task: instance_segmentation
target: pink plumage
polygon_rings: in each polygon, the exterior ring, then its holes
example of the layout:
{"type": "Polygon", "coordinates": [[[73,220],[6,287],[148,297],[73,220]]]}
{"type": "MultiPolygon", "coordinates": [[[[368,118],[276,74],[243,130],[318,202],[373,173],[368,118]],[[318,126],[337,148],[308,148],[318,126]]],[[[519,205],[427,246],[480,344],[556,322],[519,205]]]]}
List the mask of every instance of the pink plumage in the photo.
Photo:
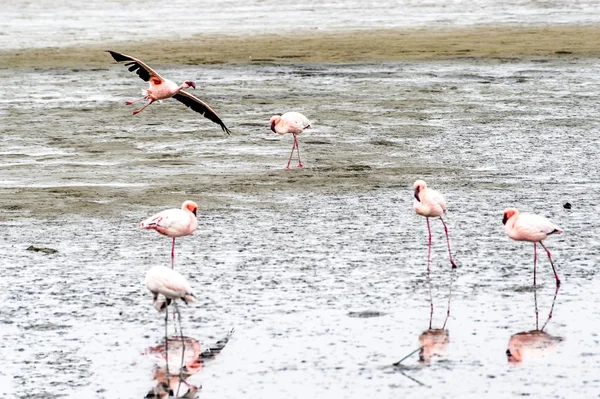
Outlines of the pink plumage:
{"type": "Polygon", "coordinates": [[[153,303],[156,309],[163,312],[172,300],[181,299],[186,303],[193,302],[195,298],[189,283],[180,273],[167,267],[161,266],[155,266],[148,271],[145,278],[145,284],[147,288],[153,295],[153,303]],[[165,301],[159,300],[159,295],[165,296],[165,301]]]}
{"type": "Polygon", "coordinates": [[[175,238],[192,234],[197,229],[197,211],[198,207],[195,202],[188,200],[182,204],[180,209],[175,208],[162,211],[152,216],[141,222],[141,228],[146,229],[151,229],[155,230],[161,234],[167,236],[172,237],[172,249],[171,254],[173,268],[174,264],[174,254],[175,238]]]}
{"type": "Polygon", "coordinates": [[[519,241],[528,241],[534,243],[534,287],[536,284],[536,273],[537,249],[536,244],[539,243],[546,251],[553,269],[557,286],[559,286],[560,282],[551,258],[550,252],[541,241],[553,234],[561,234],[563,230],[547,218],[538,215],[525,213],[522,214],[514,208],[506,208],[503,213],[503,223],[505,226],[505,232],[511,239],[519,241]]]}
{"type": "Polygon", "coordinates": [[[301,164],[299,147],[296,135],[301,134],[305,129],[310,128],[310,122],[307,117],[297,112],[288,112],[281,115],[275,115],[270,118],[271,128],[272,131],[279,134],[284,134],[289,133],[293,135],[293,145],[286,169],[288,169],[295,149],[297,149],[298,159],[298,168],[302,168],[304,166],[301,164]]]}
{"type": "Polygon", "coordinates": [[[416,213],[426,217],[428,230],[428,255],[427,270],[429,270],[431,245],[431,233],[429,221],[429,217],[439,217],[444,227],[446,236],[449,256],[452,268],[457,268],[451,253],[448,230],[442,216],[446,211],[446,202],[442,195],[438,192],[428,188],[426,182],[422,180],[418,180],[413,183],[415,201],[414,199],[413,207],[416,213]]]}
{"type": "Polygon", "coordinates": [[[135,71],[138,76],[149,84],[148,89],[143,91],[144,97],[136,100],[126,101],[127,106],[146,99],[149,102],[141,108],[133,112],[134,116],[156,101],[171,98],[179,101],[194,111],[199,113],[206,118],[219,125],[224,132],[230,135],[230,131],[215,111],[207,104],[198,98],[182,90],[191,87],[195,89],[197,85],[192,81],[184,81],[180,86],[168,79],[163,78],[155,71],[142,61],[131,56],[108,50],[116,62],[126,62],[129,71],[135,71]]]}
{"type": "Polygon", "coordinates": [[[428,188],[424,180],[416,180],[413,186],[415,191],[415,198],[413,205],[416,213],[426,217],[440,217],[447,211],[445,199],[438,191],[428,188]]]}

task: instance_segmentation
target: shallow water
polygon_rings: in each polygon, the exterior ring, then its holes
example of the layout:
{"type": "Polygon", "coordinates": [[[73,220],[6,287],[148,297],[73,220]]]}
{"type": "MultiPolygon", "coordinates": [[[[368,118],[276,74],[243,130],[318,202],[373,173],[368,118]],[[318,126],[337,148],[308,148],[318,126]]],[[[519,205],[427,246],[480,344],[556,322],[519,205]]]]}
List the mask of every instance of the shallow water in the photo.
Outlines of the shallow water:
{"type": "MultiPolygon", "coordinates": [[[[236,328],[225,350],[189,380],[205,398],[276,397],[393,397],[400,396],[471,397],[491,396],[588,397],[600,392],[597,321],[600,315],[600,295],[595,282],[600,238],[598,152],[600,138],[598,66],[597,59],[558,58],[480,59],[390,63],[167,66],[158,71],[177,81],[196,80],[196,94],[212,106],[234,133],[229,138],[216,126],[172,100],[153,105],[135,118],[123,100],[137,98],[144,84],[107,56],[106,67],[91,69],[0,69],[0,271],[0,398],[52,397],[140,398],[152,388],[153,360],[142,353],[162,342],[163,316],[155,312],[143,282],[145,272],[155,264],[169,265],[170,239],[139,229],[141,219],[191,198],[199,204],[199,228],[194,234],[177,240],[175,267],[191,281],[199,301],[182,309],[183,332],[206,346],[236,328]],[[443,353],[424,364],[415,353],[395,368],[391,365],[419,347],[419,336],[430,327],[430,301],[426,276],[427,232],[425,220],[412,211],[412,182],[421,177],[446,196],[451,243],[458,270],[451,272],[441,223],[432,219],[433,240],[431,278],[434,313],[431,328],[442,328],[450,295],[451,311],[446,326],[449,341],[443,353]],[[531,244],[510,241],[503,233],[502,210],[508,206],[548,216],[566,231],[546,240],[563,283],[555,299],[554,279],[545,254],[538,250],[538,291],[533,297],[531,244]],[[541,328],[554,304],[553,315],[543,331],[564,340],[537,358],[510,365],[505,352],[513,335],[536,329],[536,300],[541,328]],[[313,129],[299,136],[304,168],[284,170],[292,138],[276,136],[267,128],[270,115],[289,110],[300,110],[312,120],[313,129]],[[31,246],[58,250],[55,254],[26,250],[31,246]]],[[[427,4],[408,2],[416,26],[446,14],[449,24],[486,22],[490,15],[523,23],[530,15],[553,22],[570,18],[582,24],[594,21],[593,2],[524,2],[507,4],[507,13],[459,13],[461,2],[427,4]]],[[[44,33],[52,13],[32,13],[33,29],[20,32],[20,8],[44,9],[44,3],[5,3],[13,19],[0,18],[6,43],[19,48],[102,40],[102,30],[84,29],[99,6],[93,2],[62,27],[52,39],[44,33]]],[[[380,7],[370,7],[364,20],[350,4],[336,28],[368,27],[398,19],[380,7]]],[[[127,28],[155,38],[150,22],[157,17],[129,4],[134,13],[127,28]]],[[[340,6],[332,2],[304,10],[308,27],[325,23],[322,11],[340,6]]],[[[254,12],[262,18],[243,20],[260,27],[270,2],[259,2],[259,11],[237,6],[240,14],[254,12]]],[[[216,4],[204,9],[215,30],[224,29],[211,11],[234,23],[216,4]]],[[[58,1],[56,15],[66,14],[70,3],[58,1]]],[[[130,31],[105,24],[118,37],[130,31]]],[[[172,16],[181,12],[182,4],[174,0],[172,16]]],[[[239,23],[230,29],[255,29],[239,23]]]]}
{"type": "MultiPolygon", "coordinates": [[[[17,94],[2,103],[2,270],[2,397],[143,397],[150,388],[152,363],[140,353],[161,341],[163,323],[142,283],[145,271],[155,264],[168,264],[170,240],[138,229],[142,218],[190,198],[198,201],[200,227],[193,236],[177,239],[176,266],[194,285],[200,301],[182,309],[184,333],[204,342],[219,338],[233,326],[237,330],[221,356],[191,379],[205,397],[350,397],[407,395],[472,396],[484,394],[539,395],[546,397],[583,396],[600,389],[598,338],[594,323],[600,312],[596,278],[599,208],[590,200],[598,194],[598,88],[596,60],[535,59],[511,62],[474,60],[346,65],[229,66],[187,67],[163,71],[179,80],[190,77],[203,83],[197,93],[217,110],[235,134],[227,138],[217,127],[172,101],[153,105],[136,118],[122,101],[137,96],[142,83],[108,60],[106,69],[91,71],[50,70],[0,71],[6,89],[17,94]],[[412,212],[412,181],[423,178],[446,195],[451,242],[458,268],[453,282],[448,350],[426,366],[414,355],[401,363],[408,368],[399,370],[390,365],[418,347],[418,337],[429,326],[429,296],[425,279],[427,235],[425,221],[412,212]],[[505,353],[511,335],[535,329],[531,244],[512,242],[504,235],[500,212],[508,205],[549,216],[566,231],[547,240],[563,283],[545,332],[565,339],[549,355],[515,367],[508,364],[505,353]],[[292,142],[267,130],[271,113],[299,109],[313,120],[314,129],[299,137],[305,169],[283,170],[292,142]],[[25,250],[31,245],[59,250],[54,256],[25,250]],[[38,79],[39,85],[17,88],[22,80],[38,79]],[[361,311],[374,311],[376,317],[355,317],[361,311]],[[89,82],[115,83],[112,89],[89,82]]],[[[435,310],[433,328],[440,328],[444,321],[451,274],[441,224],[434,220],[432,280],[435,310]]],[[[553,277],[545,255],[540,250],[537,297],[541,320],[547,316],[554,293],[553,277]]]]}
{"type": "Polygon", "coordinates": [[[115,0],[107,1],[89,0],[83,6],[80,2],[69,0],[48,0],[28,1],[3,2],[0,20],[0,49],[59,47],[67,45],[117,41],[137,41],[158,38],[188,38],[196,35],[215,34],[232,34],[279,33],[307,30],[328,31],[394,28],[429,28],[485,25],[489,24],[534,25],[578,24],[589,25],[600,23],[600,3],[593,0],[552,0],[548,1],[526,0],[480,0],[475,3],[467,0],[403,1],[379,0],[332,0],[324,2],[300,3],[288,0],[224,0],[196,3],[181,0],[155,1],[151,5],[141,0],[129,1],[115,0]]]}

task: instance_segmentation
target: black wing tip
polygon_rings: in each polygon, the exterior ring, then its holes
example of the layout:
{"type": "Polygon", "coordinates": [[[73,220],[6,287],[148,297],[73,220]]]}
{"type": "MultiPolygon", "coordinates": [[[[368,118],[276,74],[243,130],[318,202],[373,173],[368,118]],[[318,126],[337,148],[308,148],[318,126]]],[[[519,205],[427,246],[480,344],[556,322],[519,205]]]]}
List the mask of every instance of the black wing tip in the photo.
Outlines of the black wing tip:
{"type": "Polygon", "coordinates": [[[229,136],[230,136],[232,132],[224,125],[221,125],[222,130],[229,136]]]}
{"type": "Polygon", "coordinates": [[[118,62],[127,61],[131,61],[131,58],[128,56],[124,55],[124,54],[109,50],[106,50],[106,52],[109,52],[114,59],[114,60],[118,62]]]}

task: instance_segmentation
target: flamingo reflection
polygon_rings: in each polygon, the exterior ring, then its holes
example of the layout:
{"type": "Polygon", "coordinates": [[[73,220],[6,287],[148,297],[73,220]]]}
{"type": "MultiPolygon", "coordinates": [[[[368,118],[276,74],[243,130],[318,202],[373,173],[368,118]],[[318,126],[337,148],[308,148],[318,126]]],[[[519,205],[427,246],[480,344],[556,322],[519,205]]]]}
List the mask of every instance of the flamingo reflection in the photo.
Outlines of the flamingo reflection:
{"type": "MultiPolygon", "coordinates": [[[[428,365],[433,357],[442,356],[446,350],[449,343],[449,332],[446,327],[450,314],[450,309],[452,293],[452,284],[454,277],[454,269],[452,270],[450,279],[448,301],[446,315],[443,324],[441,328],[433,328],[433,318],[434,308],[430,272],[428,268],[426,276],[429,294],[430,304],[430,315],[428,328],[421,333],[418,338],[419,348],[410,353],[397,362],[392,365],[402,367],[402,362],[417,352],[419,353],[419,361],[428,365]]],[[[409,378],[422,385],[422,383],[406,375],[409,378]]]]}
{"type": "Polygon", "coordinates": [[[422,332],[419,336],[418,340],[420,349],[419,352],[419,361],[425,363],[429,363],[433,357],[442,356],[446,350],[449,343],[449,331],[445,328],[450,315],[450,310],[452,291],[452,283],[454,276],[454,268],[452,271],[450,282],[446,316],[443,323],[442,328],[432,328],[433,320],[434,306],[433,301],[432,288],[429,268],[426,275],[429,293],[430,305],[430,312],[429,325],[428,329],[422,332]]]}
{"type": "Polygon", "coordinates": [[[511,336],[508,343],[508,348],[506,352],[508,362],[514,364],[518,364],[528,360],[542,357],[554,352],[558,344],[564,340],[564,338],[551,335],[544,331],[545,328],[552,317],[553,312],[557,296],[559,289],[557,285],[548,317],[540,329],[539,322],[536,290],[534,290],[534,295],[536,322],[536,329],[529,331],[520,332],[511,336]]]}
{"type": "Polygon", "coordinates": [[[173,336],[168,338],[167,345],[161,344],[147,348],[144,354],[155,359],[157,363],[153,370],[153,380],[156,385],[147,393],[146,398],[197,398],[199,387],[191,384],[187,380],[201,369],[207,359],[211,359],[221,352],[231,337],[234,330],[230,330],[224,338],[202,350],[200,343],[192,337],[173,336]]]}

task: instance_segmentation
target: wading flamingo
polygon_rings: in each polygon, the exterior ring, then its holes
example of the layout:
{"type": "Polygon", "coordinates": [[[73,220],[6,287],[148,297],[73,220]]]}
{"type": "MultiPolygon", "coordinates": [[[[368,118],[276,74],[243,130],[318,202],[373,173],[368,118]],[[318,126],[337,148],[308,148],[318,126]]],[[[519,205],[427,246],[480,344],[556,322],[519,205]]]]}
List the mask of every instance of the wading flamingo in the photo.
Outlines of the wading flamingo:
{"type": "Polygon", "coordinates": [[[297,139],[297,135],[302,133],[305,129],[310,128],[310,122],[303,114],[296,112],[288,112],[281,115],[275,115],[270,118],[271,128],[272,131],[282,135],[290,132],[293,136],[293,145],[286,169],[288,169],[295,149],[297,149],[298,163],[298,168],[302,168],[303,166],[300,159],[300,153],[297,139]]]}
{"type": "Polygon", "coordinates": [[[430,262],[431,243],[432,239],[429,220],[430,217],[439,217],[444,227],[446,236],[450,262],[453,269],[457,267],[453,259],[451,251],[448,233],[448,229],[441,215],[446,212],[446,204],[442,195],[437,191],[429,189],[424,180],[418,180],[414,182],[414,208],[416,213],[426,217],[428,230],[428,253],[427,270],[429,270],[430,262]]]}
{"type": "Polygon", "coordinates": [[[524,213],[522,214],[517,210],[513,208],[506,208],[503,213],[503,219],[502,221],[505,226],[505,232],[511,239],[519,241],[526,241],[533,242],[534,250],[534,286],[536,286],[536,277],[537,243],[539,242],[546,252],[553,270],[556,282],[556,286],[560,286],[560,281],[552,261],[550,252],[541,241],[553,234],[558,234],[564,231],[554,224],[548,219],[542,216],[524,213]]]}
{"type": "Polygon", "coordinates": [[[188,107],[220,126],[225,133],[230,134],[230,131],[215,111],[210,106],[199,99],[183,90],[191,87],[195,89],[197,85],[192,81],[185,81],[183,84],[179,85],[168,79],[163,78],[156,72],[143,62],[133,57],[123,54],[108,50],[112,57],[118,62],[127,62],[125,65],[129,67],[129,71],[135,71],[140,78],[149,83],[149,88],[143,92],[144,97],[136,100],[126,101],[127,106],[142,100],[148,100],[148,103],[141,108],[133,112],[133,116],[137,114],[155,101],[169,98],[173,98],[181,102],[188,107]]]}
{"type": "MultiPolygon", "coordinates": [[[[145,277],[145,282],[146,288],[153,294],[153,306],[160,312],[165,311],[165,350],[167,374],[169,374],[168,361],[168,307],[172,301],[179,299],[183,300],[186,304],[195,301],[195,297],[187,280],[179,272],[164,266],[155,266],[148,271],[145,277]],[[158,297],[162,295],[164,299],[158,297]]],[[[185,354],[184,352],[185,348],[183,332],[180,324],[180,330],[182,346],[182,367],[185,354]]],[[[179,311],[175,301],[176,312],[179,317],[179,311]]]]}
{"type": "Polygon", "coordinates": [[[195,202],[188,200],[182,204],[181,209],[174,208],[165,210],[160,212],[141,222],[141,228],[146,229],[153,229],[166,236],[172,237],[171,266],[174,269],[174,258],[175,238],[192,234],[197,229],[197,219],[196,215],[198,206],[195,202]]]}

